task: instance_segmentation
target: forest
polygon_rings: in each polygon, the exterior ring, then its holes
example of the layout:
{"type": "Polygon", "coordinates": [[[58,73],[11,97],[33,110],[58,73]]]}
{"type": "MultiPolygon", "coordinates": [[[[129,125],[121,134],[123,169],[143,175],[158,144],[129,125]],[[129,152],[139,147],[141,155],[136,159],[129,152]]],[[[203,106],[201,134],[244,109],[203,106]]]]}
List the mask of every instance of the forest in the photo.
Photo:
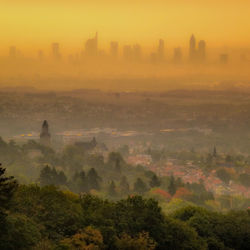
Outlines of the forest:
{"type": "MultiPolygon", "coordinates": [[[[198,183],[187,183],[173,175],[167,176],[160,176],[141,165],[131,165],[125,159],[126,151],[123,146],[118,152],[107,152],[106,155],[97,152],[84,149],[81,144],[68,145],[60,151],[56,151],[52,148],[31,140],[21,145],[17,144],[13,141],[7,142],[0,139],[0,151],[2,158],[2,164],[0,174],[0,212],[1,216],[0,249],[212,249],[248,249],[250,242],[250,220],[249,199],[231,195],[218,195],[207,190],[202,180],[198,183]]],[[[205,171],[217,170],[217,174],[225,182],[229,182],[232,177],[227,172],[217,169],[217,164],[224,160],[233,165],[238,164],[238,168],[245,168],[248,164],[248,158],[231,156],[220,154],[214,149],[213,153],[204,158],[202,162],[205,171]]],[[[161,161],[165,157],[174,157],[182,162],[193,160],[198,164],[201,156],[193,151],[188,153],[172,153],[154,150],[148,150],[155,162],[161,161]]],[[[235,174],[238,179],[247,186],[249,175],[235,174]]]]}
{"type": "Polygon", "coordinates": [[[37,184],[19,185],[15,179],[5,175],[5,169],[0,167],[0,214],[1,218],[0,249],[137,249],[235,249],[249,249],[250,239],[250,210],[240,211],[230,211],[226,213],[213,212],[198,206],[187,206],[176,210],[170,214],[165,215],[157,201],[151,198],[144,198],[138,195],[131,195],[126,198],[115,201],[100,198],[88,193],[77,194],[72,192],[59,190],[56,186],[47,186],[41,187],[37,184]]]}

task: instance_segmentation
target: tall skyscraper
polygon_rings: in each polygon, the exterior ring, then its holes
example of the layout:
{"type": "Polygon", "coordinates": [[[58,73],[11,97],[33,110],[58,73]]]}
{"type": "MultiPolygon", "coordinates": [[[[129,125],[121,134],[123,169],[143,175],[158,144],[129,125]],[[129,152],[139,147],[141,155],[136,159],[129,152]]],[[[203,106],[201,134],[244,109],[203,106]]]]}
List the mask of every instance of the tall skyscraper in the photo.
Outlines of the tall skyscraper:
{"type": "Polygon", "coordinates": [[[200,62],[204,62],[206,57],[206,44],[204,40],[201,40],[198,45],[198,59],[200,62]]]}
{"type": "Polygon", "coordinates": [[[164,40],[162,39],[159,40],[158,51],[158,55],[159,61],[163,61],[164,59],[164,40]]]}
{"type": "Polygon", "coordinates": [[[194,35],[192,33],[191,39],[190,37],[189,50],[189,57],[190,61],[195,61],[196,59],[196,40],[194,35]]]}
{"type": "Polygon", "coordinates": [[[60,60],[61,59],[60,48],[60,47],[59,43],[52,43],[52,55],[55,60],[60,60]]]}
{"type": "Polygon", "coordinates": [[[182,51],[180,47],[176,48],[174,50],[173,62],[176,63],[180,63],[182,60],[182,51]]]}
{"type": "Polygon", "coordinates": [[[98,54],[98,34],[96,31],[96,34],[94,38],[90,39],[87,40],[85,44],[85,54],[88,56],[97,56],[98,54]]]}
{"type": "Polygon", "coordinates": [[[112,58],[117,58],[118,56],[118,42],[112,41],[110,44],[110,54],[112,58]]]}
{"type": "Polygon", "coordinates": [[[40,142],[41,144],[46,146],[50,146],[51,142],[51,136],[49,132],[49,126],[47,121],[45,119],[42,126],[42,129],[40,135],[40,142]]]}

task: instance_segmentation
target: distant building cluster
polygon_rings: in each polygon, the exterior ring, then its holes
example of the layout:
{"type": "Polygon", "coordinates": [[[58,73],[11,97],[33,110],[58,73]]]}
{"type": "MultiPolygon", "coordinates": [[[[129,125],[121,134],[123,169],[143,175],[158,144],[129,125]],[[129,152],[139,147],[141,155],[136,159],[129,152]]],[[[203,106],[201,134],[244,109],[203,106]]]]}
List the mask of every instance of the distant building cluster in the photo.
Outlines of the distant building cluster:
{"type": "MultiPolygon", "coordinates": [[[[130,62],[138,62],[142,61],[143,57],[143,53],[142,48],[140,44],[127,44],[120,48],[118,41],[111,41],[110,44],[109,50],[107,53],[104,51],[99,49],[98,44],[98,33],[96,32],[95,36],[87,40],[84,45],[84,49],[79,53],[69,55],[68,58],[70,62],[78,62],[82,59],[90,60],[102,57],[109,58],[113,60],[116,59],[121,58],[125,61],[130,62]]],[[[193,63],[203,63],[206,61],[207,53],[207,46],[205,40],[201,40],[197,41],[194,35],[192,35],[189,41],[189,49],[188,62],[193,63]]],[[[157,48],[149,56],[147,60],[153,63],[161,63],[166,62],[165,43],[164,39],[159,39],[157,48]]],[[[172,58],[168,57],[168,61],[170,61],[175,64],[181,63],[184,61],[183,54],[183,50],[180,46],[173,49],[172,58]]],[[[62,54],[60,50],[60,43],[54,42],[51,46],[50,56],[56,61],[62,60],[62,54]]],[[[9,58],[14,59],[22,55],[20,52],[14,45],[9,48],[9,58]]],[[[229,56],[226,52],[219,55],[218,60],[221,64],[227,64],[229,60],[229,56]]],[[[38,60],[43,61],[45,57],[43,51],[39,49],[38,54],[38,60]]],[[[242,61],[246,61],[246,55],[241,53],[240,58],[242,61]]]]}
{"type": "Polygon", "coordinates": [[[197,47],[196,40],[196,39],[194,35],[192,35],[190,39],[189,52],[189,58],[191,62],[204,62],[206,58],[206,42],[204,40],[200,40],[197,47]]]}

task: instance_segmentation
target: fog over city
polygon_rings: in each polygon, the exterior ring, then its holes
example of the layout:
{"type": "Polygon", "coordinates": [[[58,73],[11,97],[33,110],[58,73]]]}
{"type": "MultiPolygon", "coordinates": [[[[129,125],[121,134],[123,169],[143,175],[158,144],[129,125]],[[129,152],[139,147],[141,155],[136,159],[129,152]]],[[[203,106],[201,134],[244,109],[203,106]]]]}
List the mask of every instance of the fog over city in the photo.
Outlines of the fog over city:
{"type": "Polygon", "coordinates": [[[249,16],[250,2],[245,0],[143,0],[36,0],[0,0],[0,7],[0,250],[167,250],[249,250],[250,240],[250,21],[249,16]]]}

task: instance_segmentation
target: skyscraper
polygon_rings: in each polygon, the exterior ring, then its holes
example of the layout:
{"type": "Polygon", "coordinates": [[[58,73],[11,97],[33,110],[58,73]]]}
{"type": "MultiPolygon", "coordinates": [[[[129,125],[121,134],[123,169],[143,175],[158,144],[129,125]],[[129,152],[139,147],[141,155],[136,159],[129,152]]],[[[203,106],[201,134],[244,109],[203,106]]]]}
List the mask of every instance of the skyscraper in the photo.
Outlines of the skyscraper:
{"type": "Polygon", "coordinates": [[[96,34],[94,38],[90,39],[87,40],[85,44],[85,54],[88,56],[97,56],[98,54],[98,34],[96,31],[96,34]]]}
{"type": "Polygon", "coordinates": [[[40,142],[41,144],[46,146],[50,146],[51,142],[51,136],[49,132],[49,126],[47,121],[45,119],[42,126],[42,129],[40,135],[40,142]]]}
{"type": "Polygon", "coordinates": [[[192,60],[192,62],[196,60],[196,40],[193,34],[192,35],[190,39],[189,48],[189,58],[191,62],[192,60]]]}
{"type": "Polygon", "coordinates": [[[201,40],[198,45],[198,59],[200,62],[204,62],[206,57],[206,44],[204,40],[201,40]]]}
{"type": "Polygon", "coordinates": [[[52,55],[55,60],[60,60],[61,59],[60,48],[60,47],[59,43],[52,43],[52,55]]]}
{"type": "Polygon", "coordinates": [[[159,40],[158,51],[158,55],[159,61],[163,61],[164,59],[164,40],[162,39],[159,40]]]}

